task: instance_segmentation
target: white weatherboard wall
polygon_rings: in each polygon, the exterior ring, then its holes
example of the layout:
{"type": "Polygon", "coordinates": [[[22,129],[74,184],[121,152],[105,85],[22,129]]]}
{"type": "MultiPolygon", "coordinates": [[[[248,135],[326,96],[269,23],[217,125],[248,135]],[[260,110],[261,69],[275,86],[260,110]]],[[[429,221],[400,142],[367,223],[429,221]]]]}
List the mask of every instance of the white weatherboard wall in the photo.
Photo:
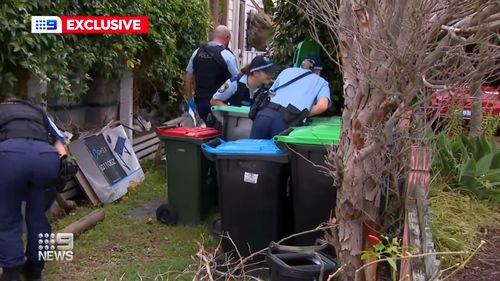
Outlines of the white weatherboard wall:
{"type": "MultiPolygon", "coordinates": [[[[237,59],[239,64],[241,67],[245,64],[249,62],[256,54],[252,52],[251,54],[246,54],[246,29],[247,16],[249,12],[253,10],[257,10],[251,0],[229,0],[228,4],[227,25],[230,30],[232,34],[232,39],[229,46],[233,52],[237,59]],[[245,3],[245,9],[243,22],[245,26],[240,30],[240,4],[245,3]],[[245,36],[240,36],[240,35],[240,31],[243,32],[245,36]],[[241,50],[237,47],[240,45],[244,47],[241,50]],[[242,38],[243,42],[239,44],[240,37],[242,38]]],[[[254,0],[261,7],[263,7],[263,0],[254,0]]]]}

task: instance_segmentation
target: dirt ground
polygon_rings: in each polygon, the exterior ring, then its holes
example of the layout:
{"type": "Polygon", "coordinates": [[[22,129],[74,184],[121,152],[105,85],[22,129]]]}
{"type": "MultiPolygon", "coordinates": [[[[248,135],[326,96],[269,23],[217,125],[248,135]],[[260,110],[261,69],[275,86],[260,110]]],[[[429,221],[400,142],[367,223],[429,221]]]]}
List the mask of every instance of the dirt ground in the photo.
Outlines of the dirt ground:
{"type": "Polygon", "coordinates": [[[451,280],[458,281],[489,281],[500,280],[500,227],[484,229],[483,234],[480,235],[480,239],[483,239],[486,243],[471,262],[467,265],[465,269],[451,278],[451,280]]]}

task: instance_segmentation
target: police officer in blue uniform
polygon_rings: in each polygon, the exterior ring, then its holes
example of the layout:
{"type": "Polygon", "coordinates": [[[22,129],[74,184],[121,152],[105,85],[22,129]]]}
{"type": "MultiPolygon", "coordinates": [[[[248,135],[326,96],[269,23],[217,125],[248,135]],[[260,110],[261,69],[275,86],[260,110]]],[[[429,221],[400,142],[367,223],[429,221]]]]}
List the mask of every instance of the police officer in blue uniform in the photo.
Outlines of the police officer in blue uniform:
{"type": "Polygon", "coordinates": [[[194,51],[187,66],[184,84],[184,96],[190,108],[194,105],[196,110],[202,119],[206,122],[211,109],[210,102],[214,93],[223,85],[226,80],[239,74],[239,70],[235,56],[232,53],[227,47],[231,38],[230,30],[225,26],[221,25],[214,29],[213,34],[213,40],[206,45],[201,47],[194,51]],[[194,101],[193,98],[193,83],[194,85],[194,101]]]}
{"type": "Polygon", "coordinates": [[[45,233],[51,234],[51,228],[46,213],[53,203],[56,196],[56,191],[52,184],[58,180],[61,163],[60,157],[65,154],[64,141],[63,136],[54,124],[48,117],[43,109],[27,102],[9,99],[0,102],[0,265],[3,269],[0,281],[9,281],[20,280],[20,273],[24,272],[28,280],[41,280],[41,274],[45,263],[39,259],[39,241],[41,234],[45,240],[45,233]],[[21,211],[21,202],[26,201],[26,211],[25,216],[28,232],[26,253],[24,250],[22,237],[23,231],[23,219],[21,211]]]}
{"type": "Polygon", "coordinates": [[[275,82],[270,89],[270,99],[256,115],[251,132],[251,138],[256,139],[270,139],[292,126],[300,125],[308,116],[312,116],[320,114],[327,110],[330,105],[330,91],[328,82],[320,76],[322,65],[319,57],[306,57],[302,63],[301,68],[295,67],[287,68],[280,73],[275,82]]]}
{"type": "Polygon", "coordinates": [[[213,105],[249,106],[253,105],[254,94],[264,85],[270,83],[272,78],[277,70],[277,68],[269,58],[265,56],[256,56],[251,62],[250,64],[244,67],[239,75],[227,80],[213,96],[211,103],[213,105]]]}

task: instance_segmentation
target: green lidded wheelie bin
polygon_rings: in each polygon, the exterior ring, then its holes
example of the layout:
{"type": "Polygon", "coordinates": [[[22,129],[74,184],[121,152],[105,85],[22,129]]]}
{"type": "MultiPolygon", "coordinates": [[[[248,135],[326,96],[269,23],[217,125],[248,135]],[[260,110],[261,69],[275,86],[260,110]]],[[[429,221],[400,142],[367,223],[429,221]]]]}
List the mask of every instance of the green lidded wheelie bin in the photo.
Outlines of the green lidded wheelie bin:
{"type": "Polygon", "coordinates": [[[171,225],[176,224],[198,224],[214,212],[215,212],[217,200],[217,187],[215,171],[215,167],[212,162],[205,158],[201,149],[201,144],[220,136],[220,132],[212,128],[188,127],[178,127],[170,129],[157,128],[157,136],[165,143],[165,147],[167,174],[167,194],[168,204],[161,205],[156,212],[157,218],[160,222],[171,225]]]}
{"type": "Polygon", "coordinates": [[[216,163],[219,189],[219,207],[221,214],[222,229],[224,236],[222,243],[222,249],[226,252],[234,252],[236,246],[238,253],[244,256],[248,256],[253,252],[266,248],[271,241],[277,241],[290,233],[289,213],[290,205],[287,189],[287,184],[289,176],[288,157],[285,151],[278,148],[273,140],[266,140],[244,139],[228,142],[218,139],[202,145],[205,155],[216,163]]]}
{"type": "Polygon", "coordinates": [[[326,125],[324,124],[331,125],[341,125],[342,119],[342,117],[338,116],[335,116],[331,117],[316,117],[310,118],[306,124],[307,125],[316,125],[321,124],[326,125]]]}
{"type": "MultiPolygon", "coordinates": [[[[320,167],[325,167],[325,158],[328,146],[337,144],[340,138],[341,124],[333,125],[321,124],[288,129],[281,135],[275,137],[275,141],[280,148],[288,152],[290,158],[293,210],[293,223],[294,233],[298,233],[313,229],[317,227],[322,223],[328,221],[334,211],[336,199],[336,189],[333,185],[333,180],[326,173],[327,171],[320,167]]],[[[297,237],[294,242],[300,246],[314,245],[317,238],[321,238],[322,232],[318,232],[297,237]]]]}
{"type": "Polygon", "coordinates": [[[304,40],[297,45],[295,49],[293,61],[293,66],[296,67],[300,67],[303,59],[307,56],[319,56],[321,52],[321,47],[316,41],[310,40],[304,40]]]}
{"type": "Polygon", "coordinates": [[[222,139],[229,141],[241,139],[249,139],[253,122],[248,116],[251,107],[245,106],[212,106],[212,112],[215,117],[218,121],[222,123],[222,139]]]}

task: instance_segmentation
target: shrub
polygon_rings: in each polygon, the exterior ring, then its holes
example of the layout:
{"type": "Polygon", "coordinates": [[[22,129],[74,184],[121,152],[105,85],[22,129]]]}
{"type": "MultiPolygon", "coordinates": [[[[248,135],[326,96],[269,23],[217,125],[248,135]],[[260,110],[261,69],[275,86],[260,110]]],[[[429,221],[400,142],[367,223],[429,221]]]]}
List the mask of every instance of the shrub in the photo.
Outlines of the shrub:
{"type": "MultiPolygon", "coordinates": [[[[79,72],[90,72],[109,77],[118,74],[126,67],[133,69],[137,79],[144,79],[154,89],[159,92],[170,93],[178,90],[183,70],[194,47],[206,40],[209,25],[208,8],[206,1],[188,0],[172,0],[166,1],[144,0],[137,1],[133,0],[91,1],[78,0],[74,1],[60,0],[47,1],[17,0],[0,4],[0,22],[2,26],[0,33],[0,86],[3,93],[20,94],[19,87],[30,72],[46,83],[50,83],[56,93],[78,98],[83,92],[73,92],[70,86],[73,79],[82,79],[81,75],[74,75],[79,72]],[[103,35],[85,34],[30,34],[31,15],[149,15],[149,34],[107,34],[103,35]]],[[[170,100],[175,103],[176,99],[170,100]]]]}
{"type": "Polygon", "coordinates": [[[470,138],[463,136],[456,138],[447,138],[444,134],[440,134],[435,144],[436,158],[436,170],[454,186],[469,191],[480,199],[487,200],[497,204],[500,203],[500,150],[497,146],[495,140],[489,140],[485,137],[470,138]]]}

